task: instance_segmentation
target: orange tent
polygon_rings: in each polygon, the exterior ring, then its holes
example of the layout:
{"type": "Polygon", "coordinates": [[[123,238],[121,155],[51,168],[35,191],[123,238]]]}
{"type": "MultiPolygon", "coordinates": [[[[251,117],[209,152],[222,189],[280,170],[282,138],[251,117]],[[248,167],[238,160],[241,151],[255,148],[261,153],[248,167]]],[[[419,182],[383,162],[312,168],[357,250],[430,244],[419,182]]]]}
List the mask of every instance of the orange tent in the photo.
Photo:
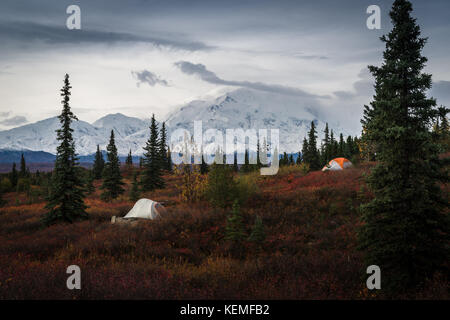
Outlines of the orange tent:
{"type": "Polygon", "coordinates": [[[323,171],[332,170],[330,171],[342,170],[353,166],[353,165],[348,159],[344,158],[340,157],[342,158],[336,158],[330,161],[327,165],[323,167],[322,171],[323,171]]]}

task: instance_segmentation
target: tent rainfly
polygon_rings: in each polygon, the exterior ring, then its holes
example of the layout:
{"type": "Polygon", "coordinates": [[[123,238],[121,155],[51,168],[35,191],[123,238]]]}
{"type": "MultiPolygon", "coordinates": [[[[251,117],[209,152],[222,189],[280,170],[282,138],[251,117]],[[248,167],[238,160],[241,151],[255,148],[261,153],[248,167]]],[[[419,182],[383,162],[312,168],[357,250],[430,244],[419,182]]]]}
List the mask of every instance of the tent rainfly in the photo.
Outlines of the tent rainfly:
{"type": "Polygon", "coordinates": [[[166,210],[160,203],[144,198],[137,201],[133,207],[124,217],[124,219],[135,218],[148,219],[152,220],[160,216],[166,212],[166,210]]]}
{"type": "Polygon", "coordinates": [[[336,158],[332,160],[327,164],[327,165],[323,167],[322,171],[329,171],[327,170],[334,171],[346,169],[353,166],[353,165],[348,159],[344,158],[336,158]]]}

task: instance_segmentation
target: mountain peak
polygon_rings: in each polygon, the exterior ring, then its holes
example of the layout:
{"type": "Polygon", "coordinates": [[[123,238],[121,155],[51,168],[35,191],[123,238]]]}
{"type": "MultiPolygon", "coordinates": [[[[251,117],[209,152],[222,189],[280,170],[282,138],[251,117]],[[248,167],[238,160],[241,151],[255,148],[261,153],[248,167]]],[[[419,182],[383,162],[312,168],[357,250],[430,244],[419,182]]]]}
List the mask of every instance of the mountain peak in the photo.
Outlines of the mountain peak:
{"type": "MultiPolygon", "coordinates": [[[[166,122],[168,133],[170,138],[170,133],[179,128],[187,129],[193,134],[193,124],[195,120],[202,120],[204,132],[208,129],[216,129],[225,134],[226,129],[279,129],[280,152],[298,152],[301,147],[301,142],[308,132],[311,120],[317,124],[319,133],[326,125],[315,112],[314,107],[296,97],[244,88],[240,88],[235,90],[218,92],[202,100],[195,100],[181,106],[167,117],[166,122]]],[[[80,156],[93,154],[98,144],[104,150],[109,140],[110,131],[114,129],[116,136],[116,144],[120,155],[127,155],[130,149],[134,155],[141,155],[149,134],[149,119],[141,119],[127,116],[121,113],[107,114],[91,124],[83,121],[73,121],[74,136],[77,152],[80,156]]],[[[57,116],[40,121],[0,132],[0,149],[42,151],[55,154],[58,143],[55,130],[59,129],[60,125],[57,116]]],[[[335,132],[348,134],[340,128],[333,127],[335,132]]]]}
{"type": "Polygon", "coordinates": [[[227,129],[279,129],[280,151],[295,152],[300,151],[302,138],[307,135],[312,120],[318,125],[318,130],[323,130],[325,123],[312,112],[312,107],[298,97],[291,96],[275,93],[271,93],[245,88],[239,88],[234,90],[223,93],[213,98],[209,97],[203,100],[195,100],[181,107],[169,115],[166,122],[171,131],[180,128],[186,129],[193,133],[193,126],[194,120],[201,120],[203,124],[203,130],[216,129],[225,134],[227,129]]]}

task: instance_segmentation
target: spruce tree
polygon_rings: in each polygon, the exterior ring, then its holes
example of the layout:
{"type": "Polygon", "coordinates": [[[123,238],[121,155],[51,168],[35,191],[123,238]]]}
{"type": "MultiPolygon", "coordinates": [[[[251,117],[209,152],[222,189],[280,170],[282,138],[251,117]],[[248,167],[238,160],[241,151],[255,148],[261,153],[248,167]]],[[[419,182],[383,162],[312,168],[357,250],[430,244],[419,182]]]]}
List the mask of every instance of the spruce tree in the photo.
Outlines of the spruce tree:
{"type": "Polygon", "coordinates": [[[359,144],[360,146],[360,139],[356,136],[355,136],[352,141],[352,150],[353,150],[352,154],[355,155],[359,155],[360,151],[359,144]]]}
{"type": "Polygon", "coordinates": [[[450,126],[449,128],[449,123],[447,117],[448,112],[449,114],[450,109],[449,109],[446,107],[441,105],[438,109],[438,114],[440,121],[440,125],[439,129],[445,136],[449,134],[450,126]]]}
{"type": "Polygon", "coordinates": [[[262,145],[260,151],[260,163],[261,167],[266,166],[268,163],[268,157],[267,152],[268,154],[269,148],[267,142],[266,137],[264,137],[262,145]]]}
{"type": "Polygon", "coordinates": [[[238,172],[239,170],[237,158],[237,151],[235,151],[234,154],[233,169],[234,172],[238,172]]]}
{"type": "Polygon", "coordinates": [[[103,183],[101,187],[103,191],[101,195],[101,200],[107,200],[114,199],[124,192],[124,189],[121,187],[124,185],[121,174],[120,169],[120,161],[118,157],[117,150],[115,143],[115,138],[113,129],[111,131],[110,140],[107,149],[107,161],[104,168],[103,173],[103,183]]]}
{"type": "Polygon", "coordinates": [[[350,136],[348,136],[344,147],[344,157],[350,160],[353,155],[354,150],[353,148],[353,144],[352,137],[350,136]]]}
{"type": "Polygon", "coordinates": [[[307,159],[308,155],[309,146],[308,145],[308,141],[306,137],[305,137],[303,141],[302,147],[301,156],[302,163],[305,163],[307,159]]]}
{"type": "Polygon", "coordinates": [[[231,214],[227,217],[227,223],[225,233],[225,239],[236,243],[240,243],[244,240],[245,236],[245,232],[244,227],[242,216],[240,210],[239,204],[236,199],[233,204],[232,210],[231,214]]]}
{"type": "Polygon", "coordinates": [[[362,207],[363,225],[359,232],[360,248],[366,252],[366,266],[376,265],[381,268],[383,289],[394,294],[422,284],[449,261],[449,216],[444,212],[448,204],[442,196],[439,181],[447,181],[448,177],[442,169],[438,156],[438,148],[432,139],[430,129],[431,122],[436,115],[435,100],[426,97],[426,92],[431,86],[431,75],[422,72],[427,60],[421,53],[427,39],[420,38],[420,29],[415,19],[411,17],[412,6],[410,2],[405,0],[396,0],[390,13],[393,29],[389,34],[381,37],[386,46],[381,67],[368,67],[375,78],[375,95],[370,107],[366,107],[362,122],[367,130],[367,138],[377,143],[376,158],[379,162],[372,171],[367,183],[374,195],[374,200],[362,207]]]}
{"type": "Polygon", "coordinates": [[[166,170],[170,173],[172,173],[173,169],[173,165],[171,155],[171,151],[169,146],[168,145],[167,151],[166,168],[166,170]]]}
{"type": "Polygon", "coordinates": [[[233,202],[233,200],[237,198],[238,194],[237,186],[233,176],[232,168],[225,164],[217,164],[214,162],[210,167],[208,175],[208,183],[206,189],[206,194],[209,201],[213,207],[217,207],[224,208],[231,206],[233,202]]]}
{"type": "Polygon", "coordinates": [[[16,164],[14,161],[12,168],[12,170],[10,174],[10,180],[13,188],[15,188],[17,186],[18,178],[18,173],[16,169],[16,164]]]}
{"type": "Polygon", "coordinates": [[[0,190],[0,207],[4,205],[6,202],[3,198],[3,191],[1,187],[0,190]]]}
{"type": "Polygon", "coordinates": [[[94,175],[95,179],[101,179],[102,177],[104,166],[105,164],[102,152],[101,151],[99,145],[97,145],[97,149],[96,154],[94,159],[93,170],[94,175]]]}
{"type": "MultiPolygon", "coordinates": [[[[262,167],[261,156],[261,148],[260,143],[258,138],[257,145],[257,149],[256,158],[257,156],[256,170],[258,170],[262,167]]],[[[236,162],[237,164],[237,159],[236,162]]]]}
{"type": "Polygon", "coordinates": [[[241,168],[241,171],[245,173],[252,171],[252,169],[250,164],[249,155],[249,151],[246,147],[245,152],[244,159],[244,163],[241,168]]]}
{"type": "Polygon", "coordinates": [[[164,187],[164,181],[162,175],[162,163],[160,155],[160,142],[158,132],[158,126],[156,122],[154,114],[152,116],[150,128],[150,136],[144,148],[145,151],[143,161],[143,167],[144,167],[141,180],[142,191],[150,191],[164,187]]]}
{"type": "Polygon", "coordinates": [[[61,124],[61,128],[57,130],[57,139],[60,143],[56,151],[57,151],[50,189],[50,193],[46,207],[49,211],[43,216],[43,221],[46,226],[50,225],[60,221],[71,223],[75,221],[88,218],[84,201],[84,188],[81,169],[78,165],[78,159],[75,152],[75,143],[73,139],[71,124],[73,120],[78,120],[76,116],[71,111],[69,103],[71,94],[70,89],[69,75],[65,74],[64,85],[61,91],[63,109],[61,114],[58,117],[61,124]]]}
{"type": "Polygon", "coordinates": [[[254,242],[260,245],[262,244],[266,237],[264,229],[263,221],[262,221],[261,217],[257,216],[255,220],[255,223],[253,227],[250,235],[248,240],[252,242],[254,242]]]}
{"type": "Polygon", "coordinates": [[[208,164],[205,162],[203,152],[202,154],[202,161],[200,167],[200,173],[203,174],[207,174],[209,170],[208,164]]]}
{"type": "Polygon", "coordinates": [[[160,156],[160,160],[162,165],[162,169],[167,170],[168,170],[168,161],[167,156],[168,158],[167,139],[167,133],[165,125],[165,122],[163,122],[161,128],[160,133],[159,148],[160,156]]]}
{"type": "Polygon", "coordinates": [[[441,148],[441,152],[444,153],[450,150],[450,130],[449,123],[447,117],[447,115],[450,109],[444,106],[440,106],[438,109],[438,118],[437,135],[438,143],[440,144],[441,148]],[[440,124],[439,122],[440,119],[440,124]]]}
{"type": "Polygon", "coordinates": [[[333,130],[331,130],[330,135],[330,160],[337,157],[338,151],[338,144],[335,138],[334,139],[334,134],[333,130]]]}
{"type": "Polygon", "coordinates": [[[331,159],[331,147],[329,131],[328,123],[327,122],[324,131],[324,135],[322,153],[322,161],[324,164],[328,163],[331,159]]]}
{"type": "Polygon", "coordinates": [[[87,177],[86,190],[87,194],[92,194],[95,190],[94,184],[93,183],[95,179],[94,174],[92,170],[89,170],[87,177]]]}
{"type": "Polygon", "coordinates": [[[126,164],[129,168],[133,166],[133,162],[132,157],[131,149],[130,149],[126,159],[126,164]]]}
{"type": "Polygon", "coordinates": [[[320,162],[319,153],[317,149],[317,132],[316,130],[314,121],[312,121],[311,124],[310,130],[308,136],[308,148],[307,150],[305,162],[309,164],[311,170],[316,170],[320,169],[320,162]]]}
{"type": "Polygon", "coordinates": [[[129,194],[129,199],[132,201],[137,201],[139,198],[139,187],[137,178],[138,174],[137,170],[134,170],[132,178],[132,183],[131,188],[129,194]]]}
{"type": "Polygon", "coordinates": [[[289,160],[288,156],[286,152],[285,153],[284,151],[282,156],[279,164],[281,165],[279,166],[287,166],[289,164],[289,160]]]}
{"type": "Polygon", "coordinates": [[[19,176],[23,178],[26,177],[27,177],[27,172],[26,163],[23,153],[21,155],[20,167],[19,176]]]}

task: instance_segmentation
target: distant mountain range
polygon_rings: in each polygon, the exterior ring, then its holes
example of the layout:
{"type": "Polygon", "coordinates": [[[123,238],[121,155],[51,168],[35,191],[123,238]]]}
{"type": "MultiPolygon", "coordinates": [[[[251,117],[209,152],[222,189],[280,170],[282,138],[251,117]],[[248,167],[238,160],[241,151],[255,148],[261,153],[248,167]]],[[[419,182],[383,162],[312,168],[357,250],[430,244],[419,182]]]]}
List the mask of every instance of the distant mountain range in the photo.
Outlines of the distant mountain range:
{"type": "MultiPolygon", "coordinates": [[[[169,134],[179,128],[188,129],[193,135],[193,126],[194,120],[203,120],[203,131],[212,128],[221,130],[224,135],[226,129],[242,128],[267,129],[276,128],[280,130],[280,152],[298,152],[301,147],[301,142],[309,130],[311,121],[315,122],[320,133],[325,125],[324,120],[317,117],[312,106],[301,106],[295,97],[246,89],[238,89],[207,100],[196,100],[180,107],[169,115],[165,121],[169,134]]],[[[144,146],[149,136],[149,119],[139,119],[118,113],[104,116],[91,124],[82,120],[73,122],[74,135],[77,153],[87,159],[95,152],[98,144],[104,150],[109,141],[110,131],[114,130],[119,154],[125,156],[131,150],[134,156],[142,155],[144,146]]],[[[56,148],[58,144],[55,131],[60,125],[57,116],[40,121],[0,132],[0,162],[10,162],[24,151],[29,162],[42,162],[53,161],[56,148]]],[[[333,128],[336,133],[353,134],[347,132],[341,128],[333,128]]]]}
{"type": "MultiPolygon", "coordinates": [[[[19,150],[8,150],[2,149],[0,152],[0,163],[6,163],[10,164],[15,162],[18,166],[19,165],[21,158],[22,153],[27,163],[49,163],[54,161],[56,157],[55,155],[47,152],[41,151],[19,150]]],[[[84,163],[86,164],[93,163],[95,158],[95,153],[89,154],[91,155],[78,156],[80,163],[84,163]]],[[[138,164],[139,162],[139,156],[133,156],[133,163],[138,164]]],[[[119,157],[120,161],[123,163],[125,162],[126,156],[124,155],[119,157]]],[[[106,159],[106,152],[104,149],[102,152],[104,159],[106,159]]]]}

